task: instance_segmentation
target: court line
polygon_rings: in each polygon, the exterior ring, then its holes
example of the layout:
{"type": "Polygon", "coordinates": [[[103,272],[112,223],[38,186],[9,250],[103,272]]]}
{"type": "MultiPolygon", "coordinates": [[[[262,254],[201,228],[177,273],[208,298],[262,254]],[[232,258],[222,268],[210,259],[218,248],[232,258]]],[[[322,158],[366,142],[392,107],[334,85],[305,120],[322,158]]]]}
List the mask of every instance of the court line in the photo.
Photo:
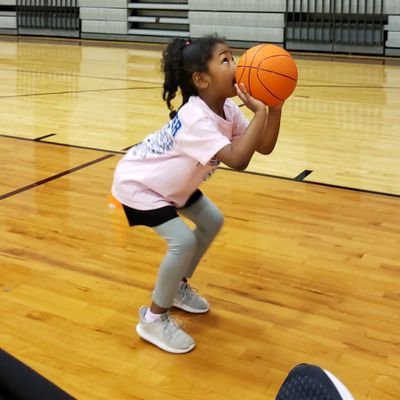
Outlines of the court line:
{"type": "MultiPolygon", "coordinates": [[[[52,142],[50,141],[42,140],[41,137],[33,139],[31,138],[20,137],[11,135],[4,134],[0,134],[0,137],[10,138],[12,139],[28,141],[33,142],[43,143],[53,145],[73,148],[103,152],[115,154],[125,154],[125,151],[118,151],[106,149],[97,148],[85,146],[67,144],[63,143],[52,142]]],[[[56,135],[54,133],[50,135],[56,135]]],[[[45,135],[44,137],[48,136],[49,135],[45,135]]]]}
{"type": "Polygon", "coordinates": [[[302,181],[309,175],[314,171],[311,170],[304,170],[304,171],[300,173],[300,174],[293,178],[294,180],[298,181],[302,181]]]}
{"type": "Polygon", "coordinates": [[[161,85],[156,87],[144,87],[124,88],[120,88],[98,89],[79,90],[71,91],[51,92],[39,93],[23,94],[19,95],[1,96],[0,94],[0,99],[16,98],[23,97],[32,97],[39,96],[56,95],[65,94],[80,93],[99,92],[120,91],[129,90],[133,90],[140,89],[138,90],[149,89],[161,89],[161,85]]]}
{"type": "MultiPolygon", "coordinates": [[[[4,69],[0,68],[0,71],[18,72],[34,74],[52,75],[56,75],[74,77],[81,77],[91,79],[110,80],[132,82],[136,82],[161,85],[161,82],[149,81],[145,81],[137,79],[110,77],[98,76],[75,74],[71,74],[58,72],[36,71],[13,69],[4,69]]],[[[299,83],[296,87],[305,87],[328,88],[343,88],[374,89],[400,89],[400,87],[392,86],[373,86],[351,85],[315,85],[303,84],[299,83]]],[[[144,87],[139,89],[145,89],[144,87]]]]}
{"type": "Polygon", "coordinates": [[[46,138],[54,136],[56,136],[56,134],[54,133],[50,133],[52,134],[49,134],[33,139],[35,141],[41,141],[46,138]]]}
{"type": "Polygon", "coordinates": [[[123,78],[114,77],[96,76],[91,75],[73,74],[61,72],[57,72],[39,71],[30,70],[14,69],[0,68],[0,71],[17,72],[33,74],[50,75],[55,75],[72,77],[93,79],[108,80],[135,82],[154,84],[161,84],[160,82],[152,81],[145,81],[137,79],[123,78]]]}
{"type": "MultiPolygon", "coordinates": [[[[345,190],[354,191],[364,193],[391,197],[400,198],[400,194],[376,191],[371,190],[331,184],[322,182],[318,182],[307,180],[299,180],[294,177],[292,178],[283,176],[257,172],[251,171],[240,171],[240,173],[285,180],[301,183],[309,184],[338,189],[345,190]]],[[[23,140],[53,145],[57,145],[66,147],[82,149],[103,152],[112,153],[102,157],[106,159],[117,154],[125,154],[127,151],[117,151],[90,147],[66,144],[40,140],[36,141],[32,139],[2,134],[0,134],[0,137],[13,138],[11,139],[23,140]]],[[[234,172],[238,172],[230,168],[221,166],[217,169],[234,172]]],[[[134,145],[132,145],[128,147],[125,149],[127,150],[134,145]]],[[[0,201],[2,198],[0,195],[0,201]]],[[[305,170],[304,172],[310,170],[305,170]]]]}
{"type": "Polygon", "coordinates": [[[400,89],[400,85],[399,87],[393,86],[373,86],[353,85],[322,85],[302,84],[298,84],[297,87],[301,87],[320,88],[336,88],[357,89],[400,89]]]}
{"type": "MultiPolygon", "coordinates": [[[[7,42],[43,44],[82,47],[99,47],[105,49],[112,47],[114,48],[132,50],[152,50],[161,52],[166,47],[166,43],[158,43],[142,42],[115,40],[99,40],[75,38],[40,37],[36,37],[22,36],[18,37],[14,36],[2,36],[0,40],[7,42]]],[[[305,52],[294,49],[289,51],[295,57],[293,58],[330,61],[347,63],[351,62],[356,63],[376,65],[400,65],[400,60],[394,56],[374,55],[352,54],[321,53],[305,52]]],[[[241,54],[249,49],[240,46],[231,46],[234,51],[241,54]]]]}
{"type": "Polygon", "coordinates": [[[87,167],[102,161],[115,156],[115,154],[107,154],[107,155],[83,164],[51,176],[43,179],[34,183],[25,186],[4,194],[0,196],[0,200],[4,199],[23,192],[49,182],[87,167]]]}
{"type": "MultiPolygon", "coordinates": [[[[400,194],[384,192],[375,191],[366,189],[356,188],[348,186],[344,186],[331,184],[322,182],[311,181],[307,180],[297,180],[293,178],[270,174],[251,171],[240,171],[241,173],[259,176],[267,177],[295,182],[315,185],[332,188],[345,190],[354,191],[362,193],[378,195],[391,197],[400,198],[400,194]]],[[[218,169],[229,171],[233,171],[232,169],[225,167],[218,167],[218,169]]]]}

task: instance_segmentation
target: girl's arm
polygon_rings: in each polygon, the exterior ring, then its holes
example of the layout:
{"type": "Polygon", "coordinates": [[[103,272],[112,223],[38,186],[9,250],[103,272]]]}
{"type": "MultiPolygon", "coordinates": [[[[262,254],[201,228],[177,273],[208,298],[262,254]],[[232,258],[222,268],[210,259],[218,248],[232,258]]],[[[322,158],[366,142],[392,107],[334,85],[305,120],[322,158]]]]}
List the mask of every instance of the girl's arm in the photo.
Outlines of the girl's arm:
{"type": "Polygon", "coordinates": [[[275,106],[268,106],[268,114],[263,133],[259,141],[256,151],[260,153],[265,155],[270,154],[273,150],[277,141],[279,133],[283,103],[283,102],[275,106]]]}
{"type": "Polygon", "coordinates": [[[254,112],[254,115],[244,134],[236,141],[222,148],[215,156],[218,160],[230,167],[237,170],[244,170],[248,165],[254,153],[257,149],[266,126],[266,121],[267,113],[265,105],[260,101],[252,97],[247,91],[243,84],[239,84],[241,86],[235,85],[239,97],[250,110],[254,112]]]}

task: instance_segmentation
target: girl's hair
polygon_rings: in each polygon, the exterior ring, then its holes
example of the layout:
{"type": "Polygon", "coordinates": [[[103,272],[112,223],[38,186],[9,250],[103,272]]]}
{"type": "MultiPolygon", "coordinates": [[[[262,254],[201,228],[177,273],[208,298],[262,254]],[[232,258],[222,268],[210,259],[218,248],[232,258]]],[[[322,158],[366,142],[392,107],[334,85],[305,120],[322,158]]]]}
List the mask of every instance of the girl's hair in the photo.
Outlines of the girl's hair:
{"type": "Polygon", "coordinates": [[[162,71],[165,77],[163,87],[163,100],[166,101],[171,117],[175,114],[173,105],[170,103],[176,97],[176,93],[180,88],[183,99],[182,105],[186,103],[191,95],[197,95],[197,89],[192,80],[193,72],[208,72],[208,63],[212,56],[214,48],[216,44],[225,44],[224,39],[214,35],[210,35],[195,40],[179,38],[173,39],[164,50],[162,55],[161,66],[162,71]]]}

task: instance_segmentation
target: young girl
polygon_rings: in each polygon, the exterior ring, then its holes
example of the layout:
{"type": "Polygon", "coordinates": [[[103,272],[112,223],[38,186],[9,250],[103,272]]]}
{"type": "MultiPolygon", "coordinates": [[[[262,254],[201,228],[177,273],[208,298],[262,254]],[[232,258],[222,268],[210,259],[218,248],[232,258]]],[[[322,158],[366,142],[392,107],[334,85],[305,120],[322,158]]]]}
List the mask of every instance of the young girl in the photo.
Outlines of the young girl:
{"type": "Polygon", "coordinates": [[[163,51],[162,68],[164,74],[163,97],[170,111],[171,120],[162,128],[131,148],[118,164],[115,172],[112,193],[122,204],[130,225],[147,225],[168,242],[168,250],[160,266],[150,307],[141,306],[136,330],[140,337],[166,351],[174,353],[187,353],[195,347],[195,341],[177,325],[169,314],[169,309],[173,306],[191,313],[205,313],[210,309],[207,300],[194,291],[188,283],[201,259],[222,226],[223,216],[219,210],[198,188],[202,181],[209,177],[221,162],[236,170],[245,170],[255,151],[268,155],[273,149],[277,140],[280,125],[281,105],[267,109],[263,103],[250,96],[243,85],[238,86],[235,81],[235,63],[230,49],[222,39],[216,36],[209,36],[195,40],[175,39],[163,51]],[[254,114],[251,121],[247,121],[238,107],[230,98],[236,95],[254,114]],[[178,111],[174,111],[172,102],[180,89],[183,101],[178,111]],[[196,228],[192,231],[179,216],[181,214],[194,222],[196,228]]]}

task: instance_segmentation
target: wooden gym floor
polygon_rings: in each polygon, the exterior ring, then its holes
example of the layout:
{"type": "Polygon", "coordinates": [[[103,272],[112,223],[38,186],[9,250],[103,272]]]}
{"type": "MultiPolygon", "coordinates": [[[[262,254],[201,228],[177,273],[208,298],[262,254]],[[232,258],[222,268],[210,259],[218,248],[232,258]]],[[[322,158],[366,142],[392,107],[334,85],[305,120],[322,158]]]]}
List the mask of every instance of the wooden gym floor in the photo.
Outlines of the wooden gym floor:
{"type": "Polygon", "coordinates": [[[140,340],[135,333],[138,306],[148,303],[158,266],[166,245],[147,228],[129,229],[120,210],[109,209],[107,201],[113,170],[124,150],[167,121],[167,110],[161,100],[160,47],[152,46],[0,37],[0,273],[1,347],[79,399],[173,399],[258,400],[273,399],[287,373],[296,363],[307,362],[318,364],[339,376],[359,400],[398,400],[400,396],[400,198],[400,84],[399,61],[387,59],[295,55],[300,75],[298,87],[286,104],[278,146],[270,157],[255,156],[246,174],[221,168],[201,189],[217,203],[226,216],[224,228],[202,262],[192,282],[212,303],[208,315],[194,316],[172,311],[198,343],[194,352],[181,356],[167,354],[140,340]]]}

